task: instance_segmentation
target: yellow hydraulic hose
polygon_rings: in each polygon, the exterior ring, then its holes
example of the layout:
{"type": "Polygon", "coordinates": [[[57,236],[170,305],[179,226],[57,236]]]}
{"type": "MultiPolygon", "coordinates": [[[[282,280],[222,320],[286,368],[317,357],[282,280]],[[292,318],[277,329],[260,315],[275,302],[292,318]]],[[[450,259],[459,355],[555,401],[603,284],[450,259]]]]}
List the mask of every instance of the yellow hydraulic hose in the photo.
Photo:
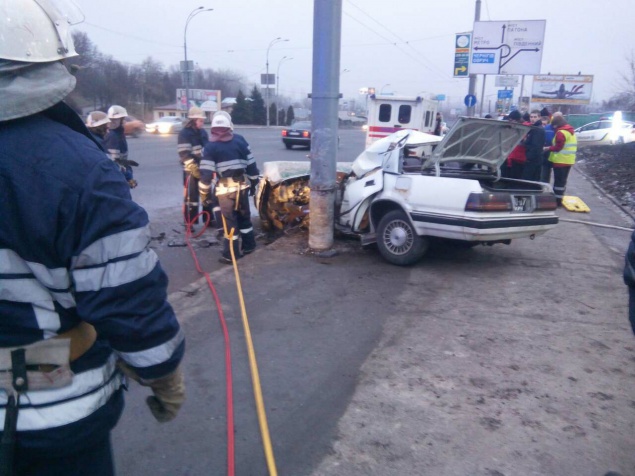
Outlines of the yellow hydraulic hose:
{"type": "Polygon", "coordinates": [[[229,246],[236,282],[241,311],[243,327],[245,334],[253,388],[258,418],[268,470],[271,476],[277,476],[277,471],[272,447],[270,437],[260,382],[258,369],[243,296],[233,244],[234,232],[234,227],[228,232],[224,215],[223,218],[223,224],[225,235],[229,241],[229,246]]]}

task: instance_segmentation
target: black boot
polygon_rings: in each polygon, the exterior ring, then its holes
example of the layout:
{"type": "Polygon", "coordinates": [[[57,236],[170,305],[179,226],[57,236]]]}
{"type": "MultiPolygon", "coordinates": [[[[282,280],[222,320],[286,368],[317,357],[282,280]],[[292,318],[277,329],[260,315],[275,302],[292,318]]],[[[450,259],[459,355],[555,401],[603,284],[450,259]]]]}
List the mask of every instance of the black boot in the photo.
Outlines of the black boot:
{"type": "Polygon", "coordinates": [[[246,233],[241,232],[242,244],[242,251],[244,255],[250,254],[255,250],[257,246],[254,233],[252,228],[252,230],[246,233]]]}
{"type": "MultiPolygon", "coordinates": [[[[231,254],[229,246],[229,240],[225,238],[223,246],[223,250],[219,262],[226,264],[232,264],[232,259],[231,254]]],[[[237,260],[242,257],[240,252],[239,241],[235,238],[232,243],[235,259],[237,260]]]]}

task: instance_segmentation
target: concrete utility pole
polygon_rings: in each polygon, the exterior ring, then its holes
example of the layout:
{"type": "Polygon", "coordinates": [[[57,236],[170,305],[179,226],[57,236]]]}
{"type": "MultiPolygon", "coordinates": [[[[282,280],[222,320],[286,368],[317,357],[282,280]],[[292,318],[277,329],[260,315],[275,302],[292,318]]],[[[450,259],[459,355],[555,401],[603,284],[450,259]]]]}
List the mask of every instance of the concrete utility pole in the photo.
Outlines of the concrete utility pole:
{"type": "MultiPolygon", "coordinates": [[[[469,88],[468,95],[475,95],[477,75],[475,74],[469,74],[469,88]]],[[[480,20],[481,0],[476,0],[475,9],[475,22],[480,20]]],[[[467,107],[467,116],[472,118],[475,114],[475,106],[467,107]]]]}
{"type": "Polygon", "coordinates": [[[314,0],[313,54],[312,119],[310,199],[311,214],[310,218],[309,247],[316,250],[327,250],[333,246],[334,218],[334,207],[336,184],[337,143],[338,135],[338,116],[340,57],[342,10],[342,0],[314,0]]]}

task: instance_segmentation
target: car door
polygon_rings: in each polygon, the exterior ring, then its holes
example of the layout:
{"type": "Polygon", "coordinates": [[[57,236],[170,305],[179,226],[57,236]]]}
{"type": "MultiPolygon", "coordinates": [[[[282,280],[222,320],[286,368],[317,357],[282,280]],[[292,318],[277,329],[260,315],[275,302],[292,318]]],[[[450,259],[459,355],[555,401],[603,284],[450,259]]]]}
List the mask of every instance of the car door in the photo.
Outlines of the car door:
{"type": "Polygon", "coordinates": [[[597,121],[586,125],[579,128],[576,134],[578,142],[588,145],[596,145],[601,139],[601,135],[599,131],[600,123],[601,122],[597,121]]]}

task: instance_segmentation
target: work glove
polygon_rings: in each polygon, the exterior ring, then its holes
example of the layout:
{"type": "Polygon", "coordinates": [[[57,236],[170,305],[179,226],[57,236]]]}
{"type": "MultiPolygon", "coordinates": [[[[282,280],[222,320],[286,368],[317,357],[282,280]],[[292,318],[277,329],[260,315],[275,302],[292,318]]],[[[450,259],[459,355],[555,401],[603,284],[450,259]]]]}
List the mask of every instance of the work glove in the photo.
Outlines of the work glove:
{"type": "Polygon", "coordinates": [[[123,361],[119,360],[117,364],[122,373],[131,379],[143,386],[150,387],[155,395],[147,397],[146,402],[153,416],[158,422],[163,423],[170,421],[174,419],[185,400],[185,388],[183,376],[179,366],[171,373],[163,377],[155,379],[143,379],[138,376],[134,370],[123,361]]]}
{"type": "Polygon", "coordinates": [[[199,195],[200,201],[203,206],[206,206],[210,200],[209,195],[209,193],[205,192],[201,192],[199,189],[199,195]]]}
{"type": "Polygon", "coordinates": [[[201,177],[198,165],[196,164],[195,160],[190,158],[190,159],[185,160],[183,164],[184,166],[184,170],[192,175],[194,178],[199,179],[201,177]]]}
{"type": "Polygon", "coordinates": [[[138,183],[135,179],[130,179],[127,181],[131,189],[137,187],[138,183]]]}
{"type": "Polygon", "coordinates": [[[251,178],[249,179],[250,181],[249,196],[254,196],[256,193],[257,186],[259,181],[258,178],[254,178],[254,179],[251,178]]]}

